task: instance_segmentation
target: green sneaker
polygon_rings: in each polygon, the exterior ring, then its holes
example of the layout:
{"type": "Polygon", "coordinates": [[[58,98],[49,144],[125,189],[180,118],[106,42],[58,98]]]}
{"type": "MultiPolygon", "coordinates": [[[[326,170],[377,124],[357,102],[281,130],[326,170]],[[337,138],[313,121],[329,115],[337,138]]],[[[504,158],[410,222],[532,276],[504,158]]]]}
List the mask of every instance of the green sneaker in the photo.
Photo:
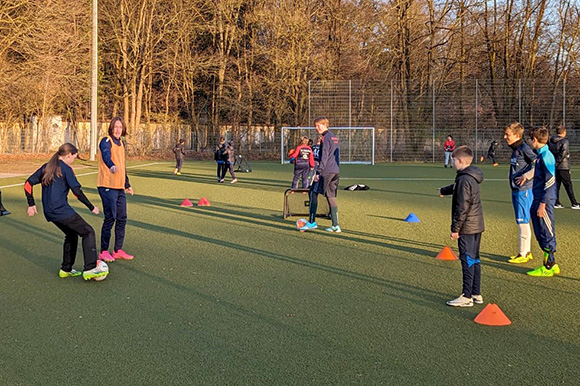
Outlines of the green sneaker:
{"type": "Polygon", "coordinates": [[[557,263],[550,269],[548,269],[544,266],[543,265],[531,271],[527,271],[527,275],[538,277],[551,277],[555,275],[556,274],[560,274],[560,269],[557,263]]]}
{"type": "Polygon", "coordinates": [[[533,257],[530,251],[526,256],[523,256],[519,254],[516,256],[511,256],[508,262],[514,264],[521,264],[526,263],[530,260],[533,260],[533,257]]]}
{"type": "Polygon", "coordinates": [[[59,271],[59,276],[60,278],[77,277],[82,275],[82,272],[73,269],[69,272],[63,271],[61,268],[59,271]]]}

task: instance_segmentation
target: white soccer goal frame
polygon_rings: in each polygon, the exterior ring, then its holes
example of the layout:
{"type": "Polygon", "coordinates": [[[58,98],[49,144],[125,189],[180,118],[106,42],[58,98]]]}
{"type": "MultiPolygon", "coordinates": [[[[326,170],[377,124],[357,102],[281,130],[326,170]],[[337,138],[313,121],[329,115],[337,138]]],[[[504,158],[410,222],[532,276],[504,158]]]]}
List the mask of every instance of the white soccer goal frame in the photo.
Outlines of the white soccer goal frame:
{"type": "MultiPolygon", "coordinates": [[[[375,165],[375,127],[331,127],[328,129],[339,137],[341,150],[340,161],[341,164],[364,164],[375,165]],[[368,130],[372,133],[371,137],[372,139],[370,156],[370,160],[352,160],[352,154],[349,150],[353,148],[351,141],[352,136],[350,132],[348,136],[348,143],[346,146],[348,153],[344,155],[342,149],[345,149],[344,138],[340,138],[339,133],[345,131],[357,131],[358,130],[368,130]]],[[[281,130],[281,164],[288,163],[287,152],[292,148],[285,145],[286,136],[285,135],[286,130],[299,130],[304,131],[309,134],[309,137],[314,140],[318,137],[315,127],[294,127],[284,126],[281,130]]]]}

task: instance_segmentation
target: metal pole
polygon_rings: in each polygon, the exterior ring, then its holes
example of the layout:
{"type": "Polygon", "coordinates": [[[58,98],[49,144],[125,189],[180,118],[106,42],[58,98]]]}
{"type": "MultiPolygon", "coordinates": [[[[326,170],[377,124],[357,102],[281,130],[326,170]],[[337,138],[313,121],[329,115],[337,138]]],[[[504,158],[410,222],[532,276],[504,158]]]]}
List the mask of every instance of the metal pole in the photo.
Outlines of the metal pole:
{"type": "Polygon", "coordinates": [[[390,93],[390,161],[392,164],[393,160],[393,96],[394,98],[393,91],[393,80],[391,80],[390,93]]]}
{"type": "Polygon", "coordinates": [[[435,163],[435,92],[434,81],[432,81],[432,162],[435,163]]]}
{"type": "Polygon", "coordinates": [[[98,60],[98,39],[97,35],[98,31],[98,0],[92,0],[92,52],[91,85],[91,115],[90,138],[90,149],[89,160],[94,161],[96,157],[97,149],[98,124],[97,120],[98,114],[98,92],[97,90],[98,86],[97,82],[98,60]]]}
{"type": "Polygon", "coordinates": [[[477,151],[478,147],[478,81],[476,78],[475,89],[475,147],[475,159],[478,160],[478,155],[477,151]]]}
{"type": "MultiPolygon", "coordinates": [[[[352,102],[352,82],[353,81],[349,80],[349,128],[352,127],[352,108],[351,110],[352,102]]],[[[352,134],[351,136],[352,130],[348,130],[349,136],[349,162],[353,160],[351,159],[352,155],[351,146],[351,142],[352,134]]]]}
{"type": "Polygon", "coordinates": [[[310,128],[311,124],[311,82],[309,79],[308,84],[308,125],[310,128]]]}
{"type": "Polygon", "coordinates": [[[563,116],[562,118],[563,122],[562,124],[565,128],[566,124],[566,80],[564,77],[563,84],[563,116]]]}
{"type": "Polygon", "coordinates": [[[518,82],[518,92],[519,96],[518,97],[519,101],[519,105],[518,110],[519,108],[518,115],[518,122],[522,123],[522,81],[521,78],[518,82]]]}

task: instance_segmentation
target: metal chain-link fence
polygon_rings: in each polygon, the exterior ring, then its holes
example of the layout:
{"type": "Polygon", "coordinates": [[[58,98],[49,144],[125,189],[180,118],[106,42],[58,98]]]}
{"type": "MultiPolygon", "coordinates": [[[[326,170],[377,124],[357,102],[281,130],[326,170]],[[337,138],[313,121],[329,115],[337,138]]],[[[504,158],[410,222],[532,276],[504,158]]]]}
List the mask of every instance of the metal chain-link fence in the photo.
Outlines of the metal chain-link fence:
{"type": "Polygon", "coordinates": [[[375,153],[377,161],[407,161],[440,162],[444,159],[443,143],[448,135],[453,135],[457,145],[468,145],[479,155],[484,155],[493,139],[499,142],[497,150],[498,158],[506,160],[511,152],[503,140],[503,129],[515,120],[527,127],[546,125],[552,134],[559,125],[566,125],[572,153],[580,153],[580,89],[568,87],[564,82],[557,88],[548,80],[537,79],[532,82],[519,80],[474,80],[462,83],[427,84],[416,81],[310,81],[309,86],[309,124],[318,116],[326,116],[330,121],[331,126],[373,126],[376,130],[376,144],[375,153]]]}
{"type": "MultiPolygon", "coordinates": [[[[331,127],[375,127],[375,161],[440,162],[444,159],[443,144],[447,135],[453,135],[457,145],[469,145],[478,155],[485,155],[491,141],[498,140],[497,154],[500,160],[507,160],[511,152],[502,139],[504,127],[517,120],[526,126],[546,125],[552,134],[559,125],[566,125],[572,156],[580,156],[580,84],[569,85],[564,82],[555,87],[550,79],[536,79],[532,81],[514,80],[471,80],[463,82],[427,83],[414,80],[404,81],[387,80],[381,81],[308,81],[308,127],[318,115],[329,118],[331,127]]],[[[237,151],[250,159],[280,159],[281,126],[265,125],[242,126],[221,125],[217,131],[205,126],[192,127],[188,125],[155,123],[142,125],[136,130],[130,130],[126,139],[130,154],[148,156],[160,153],[168,154],[179,138],[184,138],[192,152],[201,157],[210,158],[220,136],[235,140],[237,151]]],[[[90,123],[86,122],[69,123],[57,116],[40,119],[33,115],[11,124],[0,122],[0,154],[42,153],[54,151],[63,142],[74,142],[82,152],[88,152],[90,123]]],[[[108,121],[100,126],[100,138],[107,133],[108,121]]]]}

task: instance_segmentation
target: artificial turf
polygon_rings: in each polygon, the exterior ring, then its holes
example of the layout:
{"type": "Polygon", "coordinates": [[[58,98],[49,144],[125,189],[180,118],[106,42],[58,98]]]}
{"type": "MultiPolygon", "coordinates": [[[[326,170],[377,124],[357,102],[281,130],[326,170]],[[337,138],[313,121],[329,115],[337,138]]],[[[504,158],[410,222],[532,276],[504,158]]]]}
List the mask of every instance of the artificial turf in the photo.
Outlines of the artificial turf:
{"type": "MultiPolygon", "coordinates": [[[[524,272],[541,264],[541,251],[533,240],[534,261],[523,265],[509,265],[506,257],[517,251],[517,233],[504,164],[496,168],[485,165],[482,196],[486,228],[481,242],[483,302],[496,303],[513,322],[507,327],[482,326],[472,321],[484,306],[461,309],[446,307],[445,302],[461,294],[461,273],[459,261],[440,261],[433,258],[447,244],[457,252],[456,243],[449,240],[450,198],[439,198],[437,188],[453,182],[454,172],[439,165],[395,164],[341,166],[341,189],[355,182],[371,186],[370,191],[340,191],[338,197],[341,234],[330,234],[321,229],[307,233],[296,232],[294,218],[282,219],[283,192],[291,184],[292,166],[272,163],[252,163],[253,173],[238,173],[238,184],[217,184],[213,162],[186,162],[182,176],[173,176],[171,162],[132,162],[129,174],[136,195],[128,198],[129,219],[124,250],[136,256],[134,260],[109,263],[111,274],[102,283],[85,282],[80,278],[58,279],[63,236],[55,226],[46,222],[41,213],[33,218],[26,217],[26,201],[21,187],[2,188],[2,198],[12,215],[0,218],[0,385],[356,385],[577,384],[580,374],[580,241],[580,211],[556,210],[557,258],[563,273],[555,278],[531,278],[524,272]],[[185,197],[195,203],[203,196],[210,201],[211,207],[179,207],[185,197]],[[420,224],[402,221],[411,211],[420,218],[420,224]]],[[[96,175],[91,168],[76,171],[85,192],[94,204],[101,206],[96,189],[96,175]]],[[[70,202],[100,235],[102,215],[94,216],[71,195],[70,202]]],[[[0,180],[0,187],[23,182],[23,176],[0,180]]],[[[82,254],[79,250],[76,268],[82,270],[82,254]]],[[[319,220],[322,229],[329,220],[319,220]]]]}

